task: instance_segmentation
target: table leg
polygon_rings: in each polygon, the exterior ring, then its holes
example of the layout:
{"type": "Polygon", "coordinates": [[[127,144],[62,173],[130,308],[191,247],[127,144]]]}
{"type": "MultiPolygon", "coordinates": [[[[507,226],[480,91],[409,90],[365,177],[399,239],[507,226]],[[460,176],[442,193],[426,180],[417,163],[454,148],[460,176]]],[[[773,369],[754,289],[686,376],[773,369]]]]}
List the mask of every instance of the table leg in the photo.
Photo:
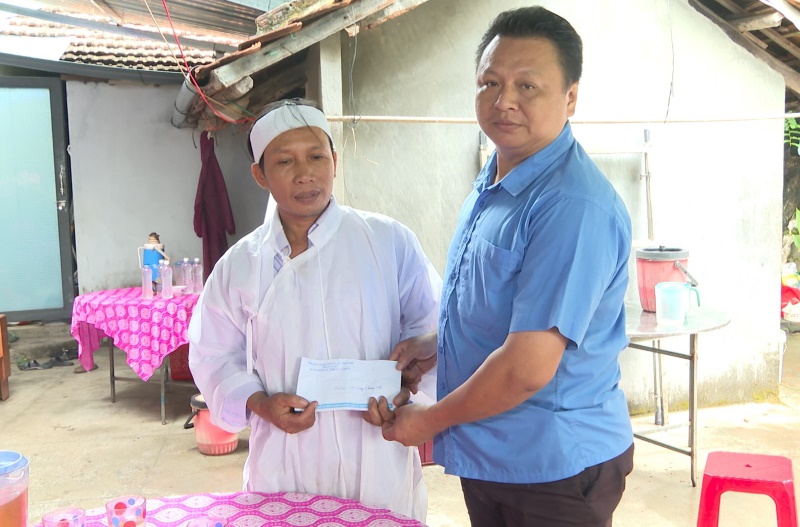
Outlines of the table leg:
{"type": "Polygon", "coordinates": [[[690,344],[689,375],[690,379],[689,388],[689,442],[691,470],[691,485],[696,488],[696,469],[697,447],[697,381],[696,377],[697,365],[697,334],[690,334],[690,344]]]}
{"type": "Polygon", "coordinates": [[[114,355],[114,348],[113,339],[110,337],[108,337],[109,347],[109,363],[110,385],[112,403],[116,403],[115,392],[115,378],[114,355]]]}
{"type": "MultiPolygon", "coordinates": [[[[663,398],[663,380],[661,354],[657,353],[653,353],[652,356],[653,360],[654,386],[654,396],[656,408],[655,409],[654,424],[661,426],[665,424],[663,398]]],[[[660,349],[660,340],[658,341],[653,341],[652,344],[654,348],[660,349]]]]}
{"type": "Polygon", "coordinates": [[[160,395],[161,415],[162,425],[166,425],[165,410],[165,386],[167,374],[167,362],[166,357],[161,366],[160,395]]]}

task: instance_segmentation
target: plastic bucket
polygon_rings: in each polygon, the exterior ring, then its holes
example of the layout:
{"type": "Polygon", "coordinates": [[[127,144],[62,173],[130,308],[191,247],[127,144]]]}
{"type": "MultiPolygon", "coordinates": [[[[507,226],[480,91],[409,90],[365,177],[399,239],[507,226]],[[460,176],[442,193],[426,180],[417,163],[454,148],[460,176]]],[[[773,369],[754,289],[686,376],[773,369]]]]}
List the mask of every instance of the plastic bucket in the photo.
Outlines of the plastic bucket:
{"type": "Polygon", "coordinates": [[[684,249],[661,246],[636,250],[636,258],[637,280],[640,301],[643,311],[656,312],[655,285],[662,282],[688,282],[696,287],[697,283],[687,270],[689,251],[684,249]]]}
{"type": "Polygon", "coordinates": [[[27,527],[29,464],[28,459],[20,453],[12,451],[0,451],[0,527],[27,527]]]}
{"type": "Polygon", "coordinates": [[[212,423],[206,402],[201,394],[197,394],[192,396],[190,401],[192,413],[185,423],[183,428],[187,429],[194,428],[198,449],[202,454],[209,455],[223,455],[235,451],[238,446],[238,433],[230,433],[218,427],[212,423]],[[190,422],[194,419],[194,423],[190,422]]]}

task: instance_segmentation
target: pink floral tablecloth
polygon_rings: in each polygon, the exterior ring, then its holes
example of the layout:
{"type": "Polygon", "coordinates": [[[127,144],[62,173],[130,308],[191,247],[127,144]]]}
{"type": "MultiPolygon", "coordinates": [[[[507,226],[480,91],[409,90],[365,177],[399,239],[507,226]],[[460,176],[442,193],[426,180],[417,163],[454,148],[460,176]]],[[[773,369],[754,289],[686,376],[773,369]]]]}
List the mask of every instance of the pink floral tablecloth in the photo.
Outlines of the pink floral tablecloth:
{"type": "MultiPolygon", "coordinates": [[[[319,496],[295,493],[269,494],[241,492],[222,494],[203,494],[161,498],[148,498],[146,506],[146,527],[182,527],[189,520],[205,514],[227,518],[229,527],[275,527],[279,526],[328,527],[395,527],[406,526],[425,527],[421,522],[390,512],[386,509],[368,507],[357,501],[325,496],[319,496]]],[[[104,508],[87,510],[85,527],[108,527],[104,508]]]]}
{"type": "Polygon", "coordinates": [[[74,301],[71,322],[71,334],[78,341],[79,361],[88,371],[93,363],[93,354],[100,346],[100,340],[107,336],[113,339],[114,345],[126,352],[128,365],[146,382],[159,367],[166,356],[187,342],[187,332],[192,310],[197,301],[199,294],[183,295],[166,300],[158,296],[152,299],[142,299],[140,287],[99,291],[80,295],[74,301]]]}

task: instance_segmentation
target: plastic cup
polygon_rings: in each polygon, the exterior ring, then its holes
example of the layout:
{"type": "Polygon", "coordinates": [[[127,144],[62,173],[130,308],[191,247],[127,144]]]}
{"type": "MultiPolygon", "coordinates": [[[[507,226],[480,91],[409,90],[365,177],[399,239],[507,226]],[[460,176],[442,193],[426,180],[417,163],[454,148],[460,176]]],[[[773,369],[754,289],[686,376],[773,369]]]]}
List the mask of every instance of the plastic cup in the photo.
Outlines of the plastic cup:
{"type": "Polygon", "coordinates": [[[657,324],[663,326],[683,326],[686,321],[686,317],[690,307],[691,294],[695,294],[698,306],[700,303],[698,290],[687,283],[673,282],[661,282],[655,285],[656,315],[657,324]]]}
{"type": "Polygon", "coordinates": [[[106,510],[109,527],[136,527],[145,525],[146,513],[146,500],[143,496],[132,495],[118,497],[111,500],[106,503],[106,510]]]}
{"type": "Polygon", "coordinates": [[[184,527],[226,527],[228,524],[227,519],[225,518],[214,516],[204,516],[197,518],[191,519],[186,523],[184,527]]]}
{"type": "Polygon", "coordinates": [[[85,509],[78,507],[66,507],[53,510],[44,515],[42,519],[42,523],[43,527],[84,527],[85,519],[85,509]]]}

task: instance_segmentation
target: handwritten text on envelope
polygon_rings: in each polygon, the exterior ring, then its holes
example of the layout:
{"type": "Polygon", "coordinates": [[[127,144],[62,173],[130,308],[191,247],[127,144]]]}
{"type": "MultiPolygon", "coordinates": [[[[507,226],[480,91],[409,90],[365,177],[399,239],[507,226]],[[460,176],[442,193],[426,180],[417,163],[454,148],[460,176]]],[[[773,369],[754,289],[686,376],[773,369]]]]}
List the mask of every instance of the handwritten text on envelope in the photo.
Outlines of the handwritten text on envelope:
{"type": "Polygon", "coordinates": [[[396,368],[397,361],[379,360],[332,359],[327,361],[302,357],[296,394],[310,401],[318,401],[317,411],[346,410],[367,410],[369,397],[385,397],[393,410],[392,400],[400,392],[401,382],[401,373],[396,368]]]}

